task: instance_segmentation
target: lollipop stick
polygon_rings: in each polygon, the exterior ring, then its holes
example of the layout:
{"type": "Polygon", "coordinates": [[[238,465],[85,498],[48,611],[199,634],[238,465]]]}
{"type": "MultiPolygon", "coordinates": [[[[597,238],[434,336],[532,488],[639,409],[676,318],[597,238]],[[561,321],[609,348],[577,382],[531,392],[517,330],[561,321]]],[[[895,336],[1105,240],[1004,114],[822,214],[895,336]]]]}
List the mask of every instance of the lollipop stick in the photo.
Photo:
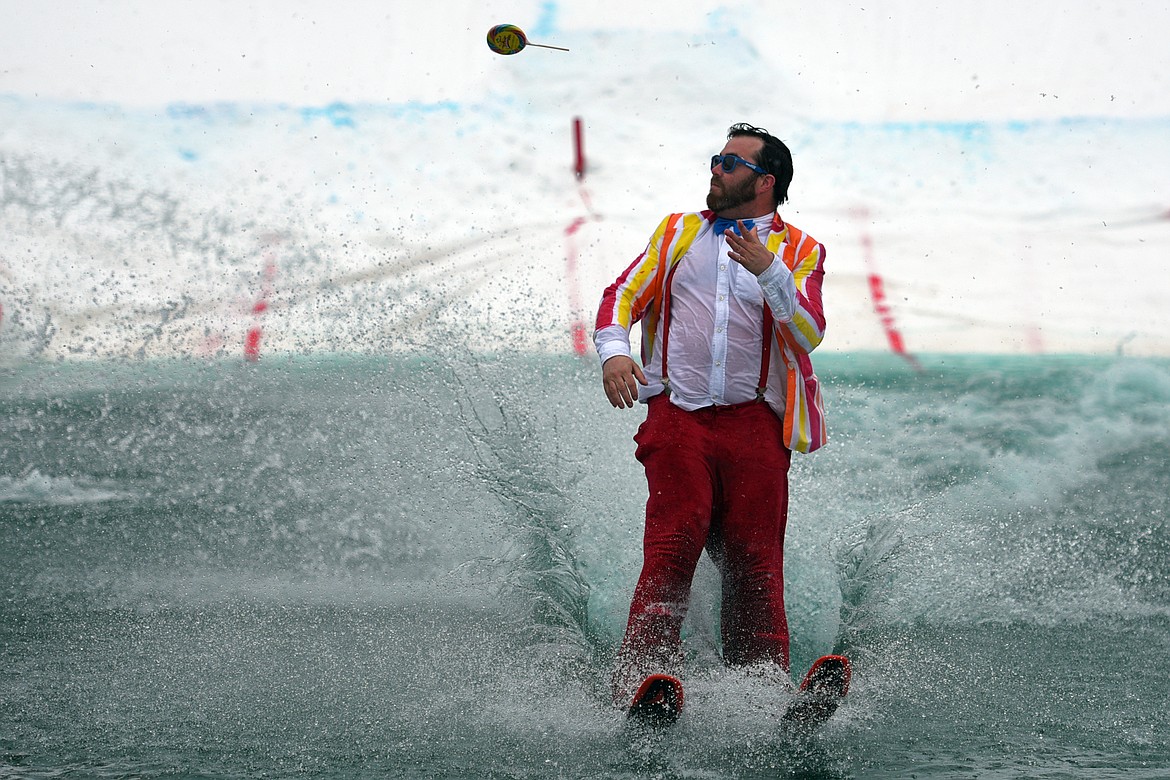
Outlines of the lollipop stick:
{"type": "Polygon", "coordinates": [[[547,45],[536,44],[529,42],[526,44],[529,46],[536,47],[553,49],[563,51],[570,51],[566,48],[547,45]]]}

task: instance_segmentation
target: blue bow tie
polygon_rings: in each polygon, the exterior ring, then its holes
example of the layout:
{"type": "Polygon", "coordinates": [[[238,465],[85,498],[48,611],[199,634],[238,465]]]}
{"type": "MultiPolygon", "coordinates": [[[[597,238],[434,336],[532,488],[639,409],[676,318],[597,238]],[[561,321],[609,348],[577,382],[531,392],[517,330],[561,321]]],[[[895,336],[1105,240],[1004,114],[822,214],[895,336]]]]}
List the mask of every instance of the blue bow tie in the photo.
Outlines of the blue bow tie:
{"type": "MultiPolygon", "coordinates": [[[[713,228],[717,235],[723,235],[724,231],[730,228],[737,235],[741,235],[738,225],[736,220],[717,217],[714,223],[713,228]]],[[[746,229],[749,231],[754,228],[754,220],[750,219],[743,220],[746,229]]]]}

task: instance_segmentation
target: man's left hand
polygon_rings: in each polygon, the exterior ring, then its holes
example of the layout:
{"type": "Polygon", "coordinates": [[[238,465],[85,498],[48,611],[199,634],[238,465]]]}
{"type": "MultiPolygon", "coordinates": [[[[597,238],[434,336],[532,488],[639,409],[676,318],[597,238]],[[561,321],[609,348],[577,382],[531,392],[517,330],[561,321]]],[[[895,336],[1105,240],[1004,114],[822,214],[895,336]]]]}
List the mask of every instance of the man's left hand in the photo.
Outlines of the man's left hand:
{"type": "Polygon", "coordinates": [[[745,229],[744,221],[738,220],[740,235],[729,229],[724,232],[729,249],[728,256],[753,274],[758,276],[769,268],[774,259],[774,255],[760,241],[755,226],[749,231],[745,229]]]}

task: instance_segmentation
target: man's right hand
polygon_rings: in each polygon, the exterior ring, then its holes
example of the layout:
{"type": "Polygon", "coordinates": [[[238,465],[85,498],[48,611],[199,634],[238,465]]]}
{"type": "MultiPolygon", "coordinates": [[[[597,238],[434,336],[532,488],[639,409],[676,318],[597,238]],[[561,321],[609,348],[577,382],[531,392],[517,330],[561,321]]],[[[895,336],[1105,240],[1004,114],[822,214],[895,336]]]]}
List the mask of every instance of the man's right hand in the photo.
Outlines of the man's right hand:
{"type": "Polygon", "coordinates": [[[616,408],[632,408],[637,400],[638,396],[637,384],[646,386],[648,383],[640,367],[629,357],[623,355],[619,355],[606,360],[603,366],[603,388],[612,406],[616,408]]]}

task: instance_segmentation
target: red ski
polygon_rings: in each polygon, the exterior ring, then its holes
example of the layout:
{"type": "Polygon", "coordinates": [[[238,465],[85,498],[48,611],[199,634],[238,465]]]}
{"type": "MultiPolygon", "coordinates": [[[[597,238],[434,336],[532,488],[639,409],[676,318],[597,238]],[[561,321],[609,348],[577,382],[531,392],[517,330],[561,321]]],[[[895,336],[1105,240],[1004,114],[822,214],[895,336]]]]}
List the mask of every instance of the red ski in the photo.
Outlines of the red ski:
{"type": "Polygon", "coordinates": [[[627,718],[656,726],[664,726],[672,724],[678,719],[684,704],[684,691],[681,681],[676,677],[665,674],[652,674],[645,678],[634,695],[627,713],[627,718]]]}
{"type": "Polygon", "coordinates": [[[851,678],[851,665],[846,657],[839,655],[827,655],[815,660],[801,684],[799,693],[783,715],[783,722],[804,732],[810,732],[821,725],[832,716],[848,691],[851,678]]]}

